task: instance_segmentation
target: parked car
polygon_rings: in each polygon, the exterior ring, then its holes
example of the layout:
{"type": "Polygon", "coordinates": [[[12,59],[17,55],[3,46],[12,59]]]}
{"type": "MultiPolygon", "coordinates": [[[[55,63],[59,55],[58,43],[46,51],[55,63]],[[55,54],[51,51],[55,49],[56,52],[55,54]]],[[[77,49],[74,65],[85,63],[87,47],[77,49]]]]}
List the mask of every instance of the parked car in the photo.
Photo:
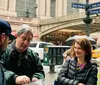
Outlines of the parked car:
{"type": "Polygon", "coordinates": [[[92,58],[100,58],[100,47],[98,48],[96,48],[96,49],[92,51],[92,58]]]}
{"type": "Polygon", "coordinates": [[[44,47],[47,45],[54,45],[52,43],[46,42],[31,42],[30,46],[28,47],[31,49],[36,52],[42,62],[44,57],[44,55],[43,57],[44,53],[44,47]]]}
{"type": "Polygon", "coordinates": [[[98,63],[97,64],[99,67],[100,65],[100,47],[96,48],[96,49],[92,51],[92,62],[98,63]]]}

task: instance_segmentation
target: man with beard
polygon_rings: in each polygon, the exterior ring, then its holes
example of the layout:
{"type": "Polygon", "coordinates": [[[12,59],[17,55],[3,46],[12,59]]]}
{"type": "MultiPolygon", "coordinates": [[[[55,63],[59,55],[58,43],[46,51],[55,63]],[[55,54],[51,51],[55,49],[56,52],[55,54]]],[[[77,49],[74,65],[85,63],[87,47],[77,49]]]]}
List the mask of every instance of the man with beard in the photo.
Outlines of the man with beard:
{"type": "Polygon", "coordinates": [[[13,39],[14,37],[15,36],[11,35],[11,30],[12,32],[10,24],[6,21],[1,19],[0,20],[0,85],[6,85],[6,82],[3,69],[1,60],[1,56],[2,56],[8,44],[9,40],[9,39],[13,39]]]}
{"type": "Polygon", "coordinates": [[[32,41],[33,35],[32,30],[30,26],[26,24],[25,24],[23,25],[22,25],[17,33],[17,37],[16,40],[15,40],[8,46],[6,51],[4,55],[2,57],[3,62],[6,69],[7,69],[5,73],[7,84],[8,85],[20,85],[29,84],[30,82],[34,82],[40,79],[44,79],[45,75],[44,74],[43,67],[39,58],[35,52],[34,52],[30,49],[27,47],[29,46],[31,41],[32,41]]]}

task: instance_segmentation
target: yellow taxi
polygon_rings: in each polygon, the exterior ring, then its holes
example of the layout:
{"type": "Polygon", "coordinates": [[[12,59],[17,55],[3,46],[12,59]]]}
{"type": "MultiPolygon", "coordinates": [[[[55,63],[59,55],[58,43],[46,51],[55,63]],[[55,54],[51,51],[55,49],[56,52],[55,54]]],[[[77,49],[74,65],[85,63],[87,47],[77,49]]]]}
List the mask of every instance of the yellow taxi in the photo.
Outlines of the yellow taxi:
{"type": "Polygon", "coordinates": [[[100,58],[100,47],[92,51],[92,58],[100,58]]]}

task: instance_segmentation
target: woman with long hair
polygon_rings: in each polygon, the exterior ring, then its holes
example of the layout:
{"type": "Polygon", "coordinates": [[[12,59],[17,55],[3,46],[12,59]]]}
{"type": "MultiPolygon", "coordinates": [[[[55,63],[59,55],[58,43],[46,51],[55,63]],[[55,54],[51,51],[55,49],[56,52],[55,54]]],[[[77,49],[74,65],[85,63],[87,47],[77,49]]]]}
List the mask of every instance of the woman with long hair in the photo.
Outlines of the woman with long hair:
{"type": "Polygon", "coordinates": [[[71,51],[71,57],[73,57],[73,59],[68,59],[70,60],[66,61],[61,70],[58,76],[57,81],[58,84],[56,85],[97,85],[97,71],[98,73],[97,69],[97,65],[91,62],[92,50],[91,44],[90,41],[85,38],[78,38],[80,39],[76,39],[73,43],[72,47],[73,49],[71,51]]]}

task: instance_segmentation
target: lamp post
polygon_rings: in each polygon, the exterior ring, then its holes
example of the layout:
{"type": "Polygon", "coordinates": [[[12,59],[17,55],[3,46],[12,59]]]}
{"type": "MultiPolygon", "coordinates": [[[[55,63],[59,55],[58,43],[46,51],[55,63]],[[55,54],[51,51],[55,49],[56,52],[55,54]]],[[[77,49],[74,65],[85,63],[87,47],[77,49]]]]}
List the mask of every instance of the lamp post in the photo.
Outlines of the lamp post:
{"type": "Polygon", "coordinates": [[[90,32],[90,25],[93,19],[90,18],[89,5],[89,0],[86,0],[86,4],[85,9],[86,16],[83,20],[83,21],[86,25],[86,35],[89,36],[90,32]]]}

